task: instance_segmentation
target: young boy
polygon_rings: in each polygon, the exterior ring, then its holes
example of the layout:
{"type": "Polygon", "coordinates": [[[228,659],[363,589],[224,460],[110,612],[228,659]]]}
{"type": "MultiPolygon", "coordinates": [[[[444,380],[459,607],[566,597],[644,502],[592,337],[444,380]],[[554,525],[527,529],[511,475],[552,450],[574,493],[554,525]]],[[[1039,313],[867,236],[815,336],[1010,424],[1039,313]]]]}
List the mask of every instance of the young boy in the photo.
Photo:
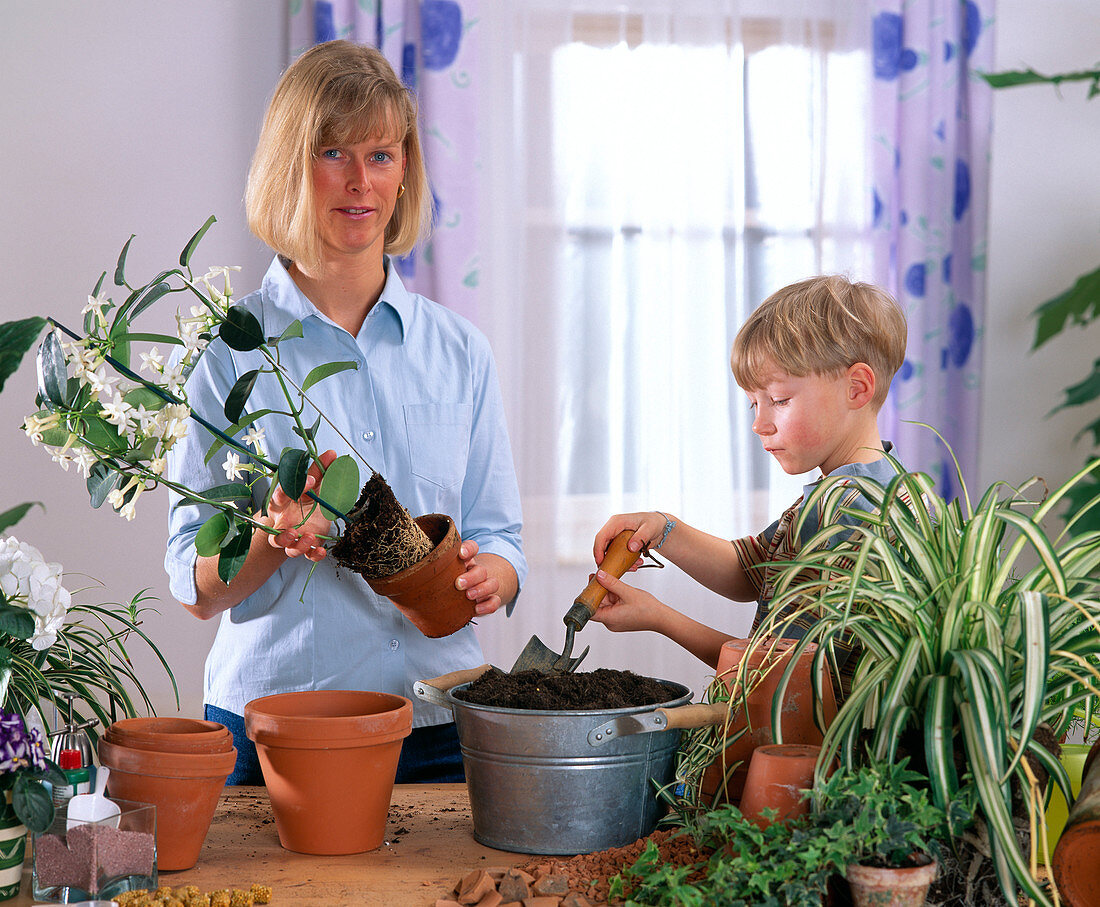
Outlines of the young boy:
{"type": "MultiPolygon", "coordinates": [[[[879,288],[837,276],[819,276],[785,287],[764,301],[742,326],[735,340],[730,361],[736,382],[746,393],[754,413],[753,430],[786,473],[794,475],[816,470],[825,475],[865,476],[886,485],[897,473],[885,455],[893,446],[880,438],[876,418],[905,353],[908,326],[896,300],[879,288]]],[[[593,553],[599,565],[611,540],[626,528],[634,531],[628,548],[657,550],[702,585],[734,601],[758,600],[754,631],[766,614],[772,597],[774,571],[760,565],[792,559],[808,539],[821,528],[820,517],[807,519],[799,535],[795,534],[804,501],[814,487],[809,484],[801,497],[761,534],[731,541],[698,530],[675,516],[660,512],[620,514],[611,518],[596,535],[593,553]]],[[[668,637],[714,668],[722,646],[731,635],[707,626],[600,570],[596,579],[609,592],[593,618],[613,631],[652,630],[668,637]]],[[[870,510],[871,504],[854,487],[845,504],[870,510]]],[[[846,660],[846,652],[837,651],[838,662],[846,660]]],[[[799,635],[797,625],[787,635],[799,635]]]]}

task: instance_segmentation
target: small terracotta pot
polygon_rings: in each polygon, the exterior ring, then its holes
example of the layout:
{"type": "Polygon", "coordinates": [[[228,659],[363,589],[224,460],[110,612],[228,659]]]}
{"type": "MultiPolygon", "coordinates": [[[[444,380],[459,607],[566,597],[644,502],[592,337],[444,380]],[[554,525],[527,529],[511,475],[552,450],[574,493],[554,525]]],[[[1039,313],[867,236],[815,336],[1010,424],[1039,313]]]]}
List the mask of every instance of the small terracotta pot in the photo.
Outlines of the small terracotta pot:
{"type": "Polygon", "coordinates": [[[933,859],[926,865],[904,868],[884,868],[850,864],[845,871],[855,907],[919,907],[925,903],[928,891],[936,876],[938,865],[933,859]]]}
{"type": "MultiPolygon", "coordinates": [[[[772,703],[785,668],[789,663],[797,641],[779,639],[758,647],[752,652],[746,667],[749,672],[765,669],[769,672],[747,696],[747,709],[739,709],[727,732],[727,739],[740,734],[706,770],[702,780],[702,793],[710,799],[737,803],[742,795],[753,751],[759,746],[776,742],[771,719],[772,703]]],[[[824,737],[813,720],[812,662],[817,649],[816,644],[809,644],[801,656],[788,685],[782,713],[782,743],[820,746],[824,737]]],[[[746,657],[749,640],[735,639],[724,643],[715,673],[732,691],[739,667],[746,657]]],[[[826,667],[823,679],[823,710],[826,728],[837,712],[831,681],[826,667]]]]}
{"type": "Polygon", "coordinates": [[[197,719],[168,717],[121,719],[108,726],[103,735],[105,739],[114,744],[135,749],[187,753],[224,753],[233,747],[232,737],[227,728],[219,723],[197,719]]]}
{"type": "Polygon", "coordinates": [[[117,745],[101,737],[98,744],[100,762],[109,768],[108,793],[115,798],[154,805],[156,809],[156,842],[158,867],[163,870],[187,870],[196,863],[227,778],[235,765],[237,752],[233,747],[223,753],[176,753],[137,749],[117,745]]]}
{"type": "Polygon", "coordinates": [[[739,807],[743,815],[754,820],[762,828],[775,821],[782,822],[809,812],[809,801],[803,798],[802,792],[813,786],[814,769],[821,747],[801,744],[771,744],[755,748],[752,754],[739,807]],[[761,814],[764,809],[775,809],[778,813],[775,819],[768,819],[761,814]]]}
{"type": "Polygon", "coordinates": [[[424,636],[431,638],[445,637],[463,628],[475,617],[474,604],[463,591],[455,588],[455,580],[465,572],[465,563],[458,557],[461,540],[450,517],[440,514],[428,514],[416,518],[416,522],[435,545],[432,551],[414,565],[388,577],[366,580],[375,593],[390,599],[424,636]]]}
{"type": "Polygon", "coordinates": [[[1064,829],[1054,850],[1052,864],[1055,883],[1065,903],[1072,905],[1093,904],[1100,886],[1100,757],[1100,741],[1086,754],[1080,791],[1068,813],[1064,829]]]}
{"type": "Polygon", "coordinates": [[[244,707],[246,735],[255,742],[281,845],[288,850],[311,854],[347,854],[371,851],[381,846],[402,742],[412,729],[412,704],[406,697],[378,692],[321,690],[278,694],[253,700],[244,707]]]}

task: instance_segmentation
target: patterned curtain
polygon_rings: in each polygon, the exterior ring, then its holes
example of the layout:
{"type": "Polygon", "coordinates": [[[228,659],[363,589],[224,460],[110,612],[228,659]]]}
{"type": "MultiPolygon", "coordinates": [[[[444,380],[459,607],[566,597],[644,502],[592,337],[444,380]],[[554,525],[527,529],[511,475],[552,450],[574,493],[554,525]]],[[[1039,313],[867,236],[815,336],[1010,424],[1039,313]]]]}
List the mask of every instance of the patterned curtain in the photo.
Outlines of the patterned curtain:
{"type": "Polygon", "coordinates": [[[909,318],[909,356],[893,387],[892,400],[884,412],[883,436],[895,440],[906,466],[935,476],[948,496],[958,490],[950,454],[931,431],[912,422],[924,422],[940,432],[954,451],[967,481],[974,481],[977,466],[988,203],[988,180],[991,122],[991,90],[974,73],[992,70],[993,43],[991,30],[994,0],[874,0],[872,28],[874,80],[872,95],[875,263],[876,280],[895,292],[909,318]]]}
{"type": "Polygon", "coordinates": [[[479,274],[478,217],[477,46],[476,0],[291,0],[289,7],[289,60],[293,60],[311,45],[338,38],[371,44],[381,49],[394,68],[418,96],[422,144],[433,193],[434,227],[430,239],[396,263],[407,288],[443,304],[477,323],[479,274]]]}

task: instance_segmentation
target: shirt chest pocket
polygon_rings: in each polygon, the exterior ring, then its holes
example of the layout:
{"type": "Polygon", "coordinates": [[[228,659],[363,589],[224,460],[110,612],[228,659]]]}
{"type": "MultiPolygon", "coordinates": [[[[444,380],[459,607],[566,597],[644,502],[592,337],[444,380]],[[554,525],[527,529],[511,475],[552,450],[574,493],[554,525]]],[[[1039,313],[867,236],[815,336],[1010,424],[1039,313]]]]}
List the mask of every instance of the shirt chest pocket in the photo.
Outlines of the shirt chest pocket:
{"type": "Polygon", "coordinates": [[[442,404],[405,404],[404,410],[412,474],[445,488],[461,481],[465,475],[468,458],[473,404],[446,403],[442,404]]]}

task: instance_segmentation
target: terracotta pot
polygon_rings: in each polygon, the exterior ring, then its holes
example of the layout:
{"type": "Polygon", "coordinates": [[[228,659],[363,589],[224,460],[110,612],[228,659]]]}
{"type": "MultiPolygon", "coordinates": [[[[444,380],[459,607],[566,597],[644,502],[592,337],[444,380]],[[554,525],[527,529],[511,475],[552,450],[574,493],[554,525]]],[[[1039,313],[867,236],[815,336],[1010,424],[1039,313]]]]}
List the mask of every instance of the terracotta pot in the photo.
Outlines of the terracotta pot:
{"type": "Polygon", "coordinates": [[[391,600],[422,634],[429,638],[445,637],[463,628],[474,616],[474,604],[463,591],[455,588],[455,581],[465,570],[464,562],[458,557],[461,540],[450,517],[440,514],[429,514],[415,518],[417,523],[435,544],[431,552],[414,565],[388,577],[367,580],[374,592],[391,600]]]}
{"type": "Polygon", "coordinates": [[[1100,888],[1100,757],[1100,742],[1093,745],[1085,760],[1080,792],[1069,811],[1063,831],[1054,850],[1052,864],[1055,883],[1064,902],[1072,907],[1084,907],[1095,903],[1096,893],[1100,888]]]}
{"type": "Polygon", "coordinates": [[[196,719],[171,717],[151,717],[119,720],[108,726],[103,735],[105,739],[114,744],[135,749],[187,753],[224,753],[233,747],[232,736],[224,725],[215,722],[196,719]]]}
{"type": "Polygon", "coordinates": [[[381,845],[402,742],[411,731],[412,705],[406,697],[378,692],[321,690],[278,694],[254,700],[245,705],[244,717],[247,736],[255,742],[272,807],[280,843],[287,850],[311,854],[346,854],[370,851],[381,845]]]}
{"type": "MultiPolygon", "coordinates": [[[[747,708],[738,711],[727,730],[727,739],[733,740],[705,771],[702,781],[702,791],[708,800],[738,802],[744,789],[752,753],[758,747],[776,742],[771,720],[772,703],[784,670],[789,663],[797,641],[780,639],[753,651],[746,667],[750,672],[765,669],[768,673],[747,695],[747,708]]],[[[801,656],[787,687],[783,709],[781,730],[783,743],[820,746],[824,735],[815,725],[813,716],[812,661],[817,649],[816,644],[809,644],[801,656]]],[[[748,640],[736,639],[723,644],[716,673],[732,691],[749,645],[748,640]]],[[[837,710],[831,682],[825,667],[823,681],[823,709],[826,728],[835,716],[837,710]]]]}
{"type": "Polygon", "coordinates": [[[163,870],[184,870],[195,865],[226,780],[236,761],[236,749],[220,753],[176,753],[137,749],[117,745],[101,737],[98,744],[100,762],[109,768],[108,793],[114,798],[155,805],[156,809],[156,842],[158,867],[163,870]]]}
{"type": "Polygon", "coordinates": [[[809,812],[809,801],[803,798],[802,791],[813,787],[814,768],[820,753],[820,747],[802,744],[771,744],[755,748],[752,754],[740,803],[740,811],[763,828],[775,821],[782,822],[809,812]],[[778,813],[775,819],[769,819],[762,815],[763,809],[775,809],[778,813]]]}
{"type": "Polygon", "coordinates": [[[933,859],[928,864],[907,868],[882,868],[852,864],[847,867],[845,874],[850,886],[853,903],[856,907],[918,907],[925,903],[928,891],[936,876],[938,865],[933,859]]]}

